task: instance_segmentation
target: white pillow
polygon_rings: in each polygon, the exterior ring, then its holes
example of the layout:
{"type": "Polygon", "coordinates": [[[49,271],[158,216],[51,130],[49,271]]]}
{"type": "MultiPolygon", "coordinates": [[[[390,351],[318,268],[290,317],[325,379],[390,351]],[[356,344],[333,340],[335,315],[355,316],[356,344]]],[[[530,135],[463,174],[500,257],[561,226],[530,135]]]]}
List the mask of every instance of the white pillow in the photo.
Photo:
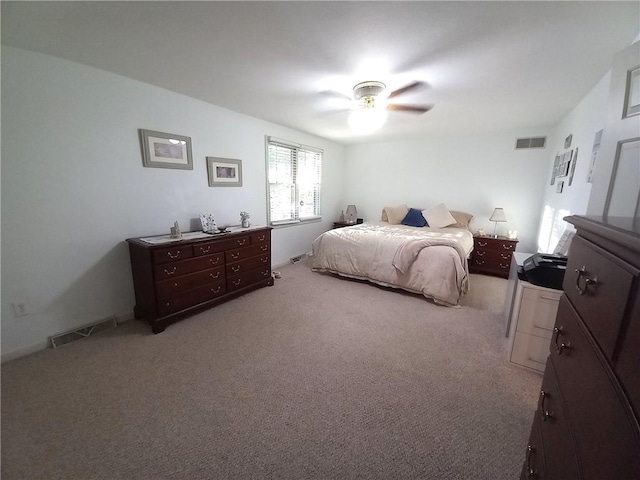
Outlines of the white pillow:
{"type": "Polygon", "coordinates": [[[429,227],[436,228],[443,228],[457,223],[456,219],[453,217],[445,205],[442,203],[428,209],[423,210],[422,213],[424,217],[427,221],[429,227]]]}
{"type": "Polygon", "coordinates": [[[385,207],[383,211],[387,213],[388,221],[391,224],[399,224],[402,222],[409,210],[408,206],[405,204],[393,207],[385,207]]]}

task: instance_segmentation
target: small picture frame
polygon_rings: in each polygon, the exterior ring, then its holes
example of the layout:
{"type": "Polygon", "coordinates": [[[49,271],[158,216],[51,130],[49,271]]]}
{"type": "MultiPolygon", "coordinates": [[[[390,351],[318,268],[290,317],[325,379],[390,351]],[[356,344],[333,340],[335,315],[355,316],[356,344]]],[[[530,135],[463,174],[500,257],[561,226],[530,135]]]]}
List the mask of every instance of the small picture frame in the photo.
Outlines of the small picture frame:
{"type": "Polygon", "coordinates": [[[625,98],[622,119],[640,114],[640,66],[627,71],[625,98]]]}
{"type": "Polygon", "coordinates": [[[242,187],[242,160],[237,159],[233,159],[213,157],[206,157],[209,187],[242,187]]]}
{"type": "Polygon", "coordinates": [[[564,144],[564,148],[566,149],[570,148],[572,141],[572,134],[571,134],[565,138],[564,144]]]}
{"type": "Polygon", "coordinates": [[[193,170],[191,138],[185,136],[149,130],[139,129],[139,133],[143,163],[143,167],[162,168],[193,170]]]}

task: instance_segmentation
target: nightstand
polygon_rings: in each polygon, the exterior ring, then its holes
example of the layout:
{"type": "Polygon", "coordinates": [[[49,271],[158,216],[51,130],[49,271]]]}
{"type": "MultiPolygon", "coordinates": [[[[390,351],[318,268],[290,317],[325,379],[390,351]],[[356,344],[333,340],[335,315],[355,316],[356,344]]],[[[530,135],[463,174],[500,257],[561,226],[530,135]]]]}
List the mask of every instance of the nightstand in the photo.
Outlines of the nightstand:
{"type": "Polygon", "coordinates": [[[333,229],[340,228],[357,225],[355,223],[351,223],[338,221],[334,221],[336,222],[333,222],[333,229]]]}
{"type": "Polygon", "coordinates": [[[519,240],[502,237],[474,236],[474,247],[469,264],[470,273],[477,273],[508,278],[511,262],[512,255],[519,240]]]}

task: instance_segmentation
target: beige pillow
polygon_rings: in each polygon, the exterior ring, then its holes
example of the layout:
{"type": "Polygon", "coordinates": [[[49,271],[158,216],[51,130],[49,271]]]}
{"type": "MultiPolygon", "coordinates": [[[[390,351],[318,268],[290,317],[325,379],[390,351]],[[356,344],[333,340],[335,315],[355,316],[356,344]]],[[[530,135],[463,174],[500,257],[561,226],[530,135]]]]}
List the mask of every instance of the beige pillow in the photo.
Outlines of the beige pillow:
{"type": "Polygon", "coordinates": [[[383,222],[386,213],[387,221],[391,224],[400,224],[405,217],[409,210],[408,206],[405,204],[393,207],[384,207],[382,216],[383,222]]]}
{"type": "Polygon", "coordinates": [[[449,225],[452,227],[468,229],[470,222],[474,215],[463,212],[454,211],[450,211],[450,214],[453,216],[457,223],[453,225],[449,225]]]}
{"type": "Polygon", "coordinates": [[[424,217],[427,221],[429,227],[436,228],[442,228],[453,225],[457,223],[455,218],[451,214],[445,205],[441,203],[433,207],[423,210],[422,213],[424,217]]]}

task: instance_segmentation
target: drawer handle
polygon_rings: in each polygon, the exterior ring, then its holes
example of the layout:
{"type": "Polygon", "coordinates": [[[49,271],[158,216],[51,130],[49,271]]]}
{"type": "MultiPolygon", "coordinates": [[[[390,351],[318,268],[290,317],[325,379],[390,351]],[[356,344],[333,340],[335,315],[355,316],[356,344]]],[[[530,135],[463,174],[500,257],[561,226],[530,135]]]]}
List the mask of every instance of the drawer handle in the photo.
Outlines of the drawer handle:
{"type": "Polygon", "coordinates": [[[220,257],[216,257],[216,259],[215,260],[211,258],[209,260],[212,265],[217,265],[220,261],[220,257]]]}
{"type": "Polygon", "coordinates": [[[240,285],[241,281],[241,279],[236,279],[238,280],[232,280],[233,285],[236,286],[240,285]]]}
{"type": "Polygon", "coordinates": [[[550,418],[553,418],[551,414],[548,410],[545,409],[545,402],[547,397],[547,393],[543,390],[541,390],[540,394],[541,400],[541,404],[539,413],[541,417],[543,422],[550,418]]]}
{"type": "Polygon", "coordinates": [[[212,279],[216,279],[220,276],[220,272],[218,272],[214,275],[213,273],[210,273],[210,276],[212,279]]]}
{"type": "Polygon", "coordinates": [[[507,250],[511,250],[513,249],[513,245],[503,244],[503,249],[507,250]]]}
{"type": "Polygon", "coordinates": [[[592,278],[587,277],[588,273],[585,266],[583,266],[579,269],[574,270],[578,274],[576,280],[576,288],[580,295],[584,295],[587,291],[588,287],[591,285],[596,287],[598,283],[597,275],[592,278]],[[580,281],[583,276],[584,278],[584,288],[581,288],[580,281]]]}
{"type": "Polygon", "coordinates": [[[499,264],[500,268],[504,269],[508,269],[509,267],[509,266],[507,263],[506,265],[501,263],[499,264]]]}
{"type": "Polygon", "coordinates": [[[267,251],[269,247],[268,245],[265,245],[261,247],[262,252],[263,251],[267,251]]]}
{"type": "Polygon", "coordinates": [[[486,252],[484,251],[476,251],[476,255],[482,257],[480,256],[485,256],[486,254],[486,252]]]}
{"type": "Polygon", "coordinates": [[[238,259],[240,255],[239,251],[238,253],[231,253],[231,257],[234,259],[238,259]]]}
{"type": "Polygon", "coordinates": [[[262,235],[258,237],[258,239],[260,242],[264,241],[266,237],[265,235],[262,235]]]}
{"type": "Polygon", "coordinates": [[[483,265],[485,262],[485,260],[483,259],[476,259],[475,262],[477,265],[483,265]]]}
{"type": "Polygon", "coordinates": [[[262,275],[264,276],[268,276],[269,274],[269,270],[264,270],[263,272],[262,270],[262,275]]]}
{"type": "Polygon", "coordinates": [[[240,266],[238,265],[234,266],[231,267],[231,268],[234,273],[236,273],[240,271],[240,266]]]}
{"type": "Polygon", "coordinates": [[[211,292],[211,293],[215,293],[213,294],[220,292],[221,288],[221,286],[217,286],[214,290],[212,287],[211,292]]]}
{"type": "Polygon", "coordinates": [[[167,255],[172,259],[178,258],[180,255],[180,250],[177,250],[175,255],[171,255],[173,254],[171,252],[167,252],[167,255]]]}
{"type": "Polygon", "coordinates": [[[540,295],[540,298],[543,299],[548,300],[557,301],[560,300],[556,297],[553,297],[542,295],[540,295]]]}
{"type": "Polygon", "coordinates": [[[488,242],[486,242],[478,241],[478,245],[481,247],[486,247],[488,244],[488,242]]]}
{"type": "Polygon", "coordinates": [[[565,349],[569,349],[570,347],[570,342],[565,343],[563,342],[559,344],[558,342],[563,333],[563,326],[559,326],[561,327],[554,327],[555,337],[554,341],[555,347],[556,350],[558,355],[562,355],[563,350],[565,349]]]}
{"type": "Polygon", "coordinates": [[[204,247],[200,247],[200,251],[203,253],[209,253],[211,246],[209,246],[211,245],[207,246],[206,251],[204,247]]]}
{"type": "Polygon", "coordinates": [[[246,239],[240,239],[242,240],[237,240],[238,245],[242,246],[246,243],[246,239]]]}
{"type": "Polygon", "coordinates": [[[175,265],[171,271],[169,271],[166,269],[164,269],[165,274],[169,276],[172,275],[174,275],[176,272],[177,268],[175,265]]]}
{"type": "Polygon", "coordinates": [[[261,259],[261,262],[264,263],[268,263],[269,259],[269,257],[265,257],[261,259]]]}
{"type": "Polygon", "coordinates": [[[502,253],[500,255],[502,259],[506,259],[506,260],[510,259],[510,254],[506,254],[502,253]]]}
{"type": "Polygon", "coordinates": [[[533,452],[534,454],[534,449],[531,445],[527,445],[527,450],[526,465],[528,473],[528,476],[532,477],[536,475],[535,469],[531,466],[531,456],[533,452]]]}

